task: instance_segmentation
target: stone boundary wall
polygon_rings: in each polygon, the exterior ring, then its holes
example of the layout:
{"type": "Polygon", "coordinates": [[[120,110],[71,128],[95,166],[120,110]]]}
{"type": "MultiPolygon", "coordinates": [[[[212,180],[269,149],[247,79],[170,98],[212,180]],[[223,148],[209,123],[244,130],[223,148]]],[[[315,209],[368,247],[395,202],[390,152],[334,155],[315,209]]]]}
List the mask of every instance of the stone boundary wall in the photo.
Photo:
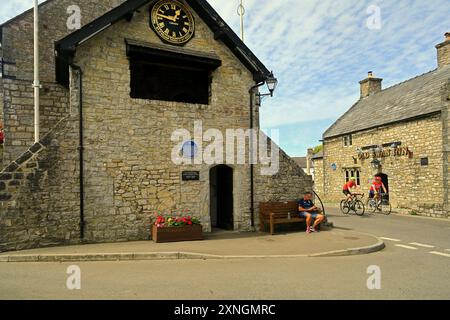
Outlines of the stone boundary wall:
{"type": "MultiPolygon", "coordinates": [[[[5,140],[3,162],[5,165],[11,162],[27,150],[28,147],[34,143],[34,95],[31,81],[12,79],[3,79],[3,96],[4,106],[3,111],[5,124],[5,140]]],[[[41,89],[40,108],[40,124],[41,136],[43,136],[51,130],[58,122],[69,114],[69,94],[67,89],[57,84],[51,83],[43,83],[43,88],[41,89]]]]}
{"type": "Polygon", "coordinates": [[[301,167],[280,148],[279,149],[279,169],[278,173],[272,176],[265,176],[260,174],[260,167],[259,165],[255,167],[255,205],[258,218],[256,219],[258,222],[259,216],[259,202],[268,202],[291,201],[301,199],[306,191],[313,191],[313,186],[312,177],[306,174],[301,167]]]}
{"type": "Polygon", "coordinates": [[[66,244],[72,244],[79,243],[79,202],[77,156],[76,131],[74,130],[76,122],[73,117],[67,117],[59,122],[40,142],[36,143],[10,164],[0,173],[0,252],[66,244]]]}

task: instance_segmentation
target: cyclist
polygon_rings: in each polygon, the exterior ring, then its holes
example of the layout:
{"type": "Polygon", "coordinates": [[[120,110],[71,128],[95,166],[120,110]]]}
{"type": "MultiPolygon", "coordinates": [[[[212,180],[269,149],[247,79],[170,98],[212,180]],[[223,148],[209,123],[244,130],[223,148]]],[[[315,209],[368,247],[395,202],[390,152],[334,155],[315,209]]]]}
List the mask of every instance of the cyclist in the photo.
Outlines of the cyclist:
{"type": "Polygon", "coordinates": [[[352,189],[356,189],[358,186],[354,177],[351,177],[349,181],[343,186],[343,192],[346,197],[347,202],[350,202],[352,198],[353,194],[351,191],[352,189]]]}
{"type": "Polygon", "coordinates": [[[369,193],[369,198],[372,199],[376,196],[378,201],[379,193],[380,195],[381,191],[382,189],[384,193],[387,194],[387,190],[385,186],[382,181],[382,178],[378,176],[375,176],[375,178],[370,188],[369,193]]]}

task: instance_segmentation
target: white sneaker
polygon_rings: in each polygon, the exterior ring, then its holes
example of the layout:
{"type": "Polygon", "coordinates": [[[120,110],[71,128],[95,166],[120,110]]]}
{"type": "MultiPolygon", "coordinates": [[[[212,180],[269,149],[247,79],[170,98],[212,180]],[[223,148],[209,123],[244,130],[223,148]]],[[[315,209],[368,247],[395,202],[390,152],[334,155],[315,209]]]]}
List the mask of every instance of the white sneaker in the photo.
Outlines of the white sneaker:
{"type": "Polygon", "coordinates": [[[314,227],[310,227],[310,232],[314,232],[312,233],[317,232],[318,232],[314,227]]]}

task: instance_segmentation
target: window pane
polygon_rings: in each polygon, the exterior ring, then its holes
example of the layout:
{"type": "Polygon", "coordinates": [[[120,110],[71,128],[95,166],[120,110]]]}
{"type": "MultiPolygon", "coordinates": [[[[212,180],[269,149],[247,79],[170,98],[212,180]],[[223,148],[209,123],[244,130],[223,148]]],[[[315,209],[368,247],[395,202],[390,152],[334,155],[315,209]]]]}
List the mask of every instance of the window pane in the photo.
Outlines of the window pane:
{"type": "Polygon", "coordinates": [[[130,94],[132,98],[192,103],[205,104],[209,104],[210,88],[210,74],[208,70],[203,70],[184,68],[167,65],[152,64],[148,62],[135,59],[130,59],[130,66],[131,77],[130,90],[130,94]]]}

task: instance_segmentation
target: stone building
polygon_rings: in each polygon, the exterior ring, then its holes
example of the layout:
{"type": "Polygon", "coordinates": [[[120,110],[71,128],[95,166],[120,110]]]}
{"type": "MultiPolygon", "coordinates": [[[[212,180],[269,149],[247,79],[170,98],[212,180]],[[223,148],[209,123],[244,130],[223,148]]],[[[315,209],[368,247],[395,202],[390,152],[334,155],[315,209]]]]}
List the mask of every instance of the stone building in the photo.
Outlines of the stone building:
{"type": "Polygon", "coordinates": [[[392,207],[413,213],[444,217],[448,217],[449,207],[448,197],[449,193],[448,179],[449,175],[449,142],[450,62],[450,34],[446,33],[446,41],[436,46],[438,53],[438,68],[432,71],[386,89],[382,89],[382,79],[374,77],[370,71],[368,78],[360,82],[361,88],[361,98],[323,134],[323,154],[314,158],[316,190],[328,202],[337,202],[343,198],[342,187],[350,177],[356,177],[363,192],[367,194],[374,175],[379,173],[388,189],[392,207]]]}
{"type": "Polygon", "coordinates": [[[5,144],[2,171],[0,175],[0,251],[73,243],[142,240],[148,239],[152,222],[157,213],[176,214],[187,212],[200,218],[206,232],[218,228],[240,231],[254,230],[258,225],[258,204],[262,201],[296,199],[312,187],[311,179],[281,150],[263,135],[259,142],[263,154],[271,153],[276,162],[250,164],[248,152],[243,155],[244,162],[228,161],[229,152],[214,148],[215,162],[201,161],[202,150],[206,154],[213,139],[227,138],[227,146],[232,145],[232,159],[241,155],[233,147],[235,141],[246,141],[245,131],[252,127],[259,129],[259,106],[252,104],[257,93],[256,87],[272,75],[205,0],[130,0],[126,1],[50,0],[40,5],[41,42],[40,53],[43,86],[41,90],[41,129],[43,134],[39,144],[33,141],[32,37],[32,11],[27,12],[1,25],[2,42],[1,116],[5,124],[5,144]],[[81,28],[67,30],[74,11],[81,13],[81,28]],[[270,163],[279,169],[267,174],[270,163]],[[235,135],[228,136],[228,130],[234,130],[235,135]]]}

